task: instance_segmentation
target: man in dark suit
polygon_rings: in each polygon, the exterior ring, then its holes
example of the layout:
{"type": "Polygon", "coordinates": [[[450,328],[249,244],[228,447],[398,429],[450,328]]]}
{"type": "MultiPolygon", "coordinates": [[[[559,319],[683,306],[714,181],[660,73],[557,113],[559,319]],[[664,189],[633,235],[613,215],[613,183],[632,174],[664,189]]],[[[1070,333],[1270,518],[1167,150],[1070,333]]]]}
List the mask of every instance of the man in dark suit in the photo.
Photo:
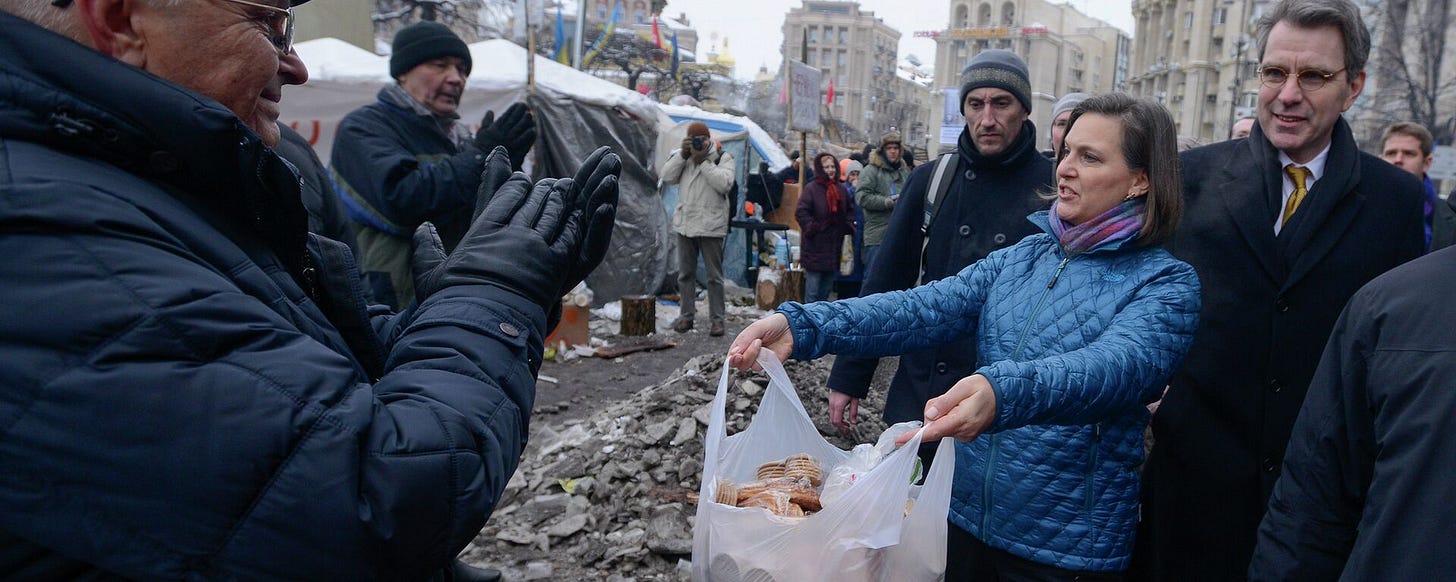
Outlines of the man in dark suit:
{"type": "Polygon", "coordinates": [[[1332,327],[1350,295],[1372,278],[1422,253],[1421,184],[1410,175],[1360,150],[1341,115],[1363,90],[1370,39],[1357,8],[1348,0],[1285,0],[1270,9],[1259,22],[1260,77],[1257,123],[1248,139],[1223,142],[1183,153],[1181,160],[1186,212],[1171,247],[1176,255],[1196,267],[1204,289],[1201,327],[1182,370],[1177,373],[1153,423],[1155,442],[1144,472],[1143,528],[1139,535],[1133,575],[1162,580],[1244,579],[1254,546],[1256,531],[1280,469],[1291,428],[1332,327]]]}

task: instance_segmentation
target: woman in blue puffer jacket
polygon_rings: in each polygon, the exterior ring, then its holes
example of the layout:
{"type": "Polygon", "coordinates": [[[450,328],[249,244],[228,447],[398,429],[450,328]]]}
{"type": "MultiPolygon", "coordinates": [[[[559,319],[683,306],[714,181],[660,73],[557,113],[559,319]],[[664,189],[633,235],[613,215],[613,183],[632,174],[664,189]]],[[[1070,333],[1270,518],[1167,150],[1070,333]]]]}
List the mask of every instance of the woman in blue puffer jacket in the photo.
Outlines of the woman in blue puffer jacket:
{"type": "Polygon", "coordinates": [[[1057,167],[1057,192],[1051,209],[1030,216],[1045,231],[992,254],[953,276],[921,287],[831,303],[788,304],[742,331],[729,350],[730,364],[742,370],[753,366],[761,347],[783,358],[813,359],[829,353],[880,357],[921,350],[976,333],[981,360],[977,371],[926,405],[926,441],[952,436],[958,438],[946,580],[1042,579],[1119,579],[1128,565],[1138,516],[1138,475],[1149,403],[1155,401],[1192,343],[1200,307],[1199,283],[1193,268],[1158,247],[1177,226],[1182,209],[1175,132],[1171,116],[1155,101],[1113,94],[1089,98],[1073,111],[1057,167]]]}

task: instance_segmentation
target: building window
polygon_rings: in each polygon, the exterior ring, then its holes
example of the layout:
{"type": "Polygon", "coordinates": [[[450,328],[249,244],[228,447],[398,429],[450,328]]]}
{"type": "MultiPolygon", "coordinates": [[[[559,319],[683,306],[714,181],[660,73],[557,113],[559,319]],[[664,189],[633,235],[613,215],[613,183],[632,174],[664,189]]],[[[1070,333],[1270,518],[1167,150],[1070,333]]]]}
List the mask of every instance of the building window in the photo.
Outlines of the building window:
{"type": "Polygon", "coordinates": [[[839,32],[839,42],[842,44],[849,44],[849,27],[840,27],[839,32]]]}
{"type": "Polygon", "coordinates": [[[645,2],[638,0],[633,5],[633,13],[634,19],[637,24],[644,24],[648,22],[647,17],[647,8],[645,2]]]}
{"type": "Polygon", "coordinates": [[[1015,8],[1014,4],[1010,2],[1005,2],[1002,7],[1002,15],[1001,24],[1004,26],[1012,26],[1015,21],[1015,8]]]}
{"type": "Polygon", "coordinates": [[[1214,10],[1213,17],[1213,25],[1222,25],[1226,23],[1227,15],[1227,8],[1219,7],[1214,10]]]}
{"type": "Polygon", "coordinates": [[[1184,26],[1185,30],[1191,30],[1193,17],[1193,13],[1190,11],[1184,13],[1184,26]]]}
{"type": "Polygon", "coordinates": [[[808,26],[809,36],[809,42],[814,43],[819,43],[819,30],[817,26],[808,26]]]}
{"type": "Polygon", "coordinates": [[[846,50],[839,50],[837,54],[837,64],[839,67],[843,67],[847,66],[847,60],[848,54],[846,50]]]}
{"type": "Polygon", "coordinates": [[[988,3],[981,3],[978,8],[977,25],[981,27],[987,27],[991,25],[992,11],[991,5],[988,3]]]}
{"type": "Polygon", "coordinates": [[[955,28],[962,29],[969,28],[970,24],[969,19],[969,8],[964,4],[958,4],[955,9],[955,16],[954,20],[955,28]]]}

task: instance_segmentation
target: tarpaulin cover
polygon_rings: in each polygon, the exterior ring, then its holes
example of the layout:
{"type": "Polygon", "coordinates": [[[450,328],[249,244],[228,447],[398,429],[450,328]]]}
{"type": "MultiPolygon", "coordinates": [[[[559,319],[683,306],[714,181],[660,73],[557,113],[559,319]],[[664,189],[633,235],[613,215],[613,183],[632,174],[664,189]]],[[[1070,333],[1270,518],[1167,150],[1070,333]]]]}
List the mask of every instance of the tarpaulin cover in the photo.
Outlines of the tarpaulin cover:
{"type": "MultiPolygon", "coordinates": [[[[635,92],[536,55],[535,94],[528,95],[525,49],[504,40],[489,40],[470,45],[474,67],[459,109],[461,120],[476,129],[486,110],[501,112],[512,103],[524,100],[534,108],[539,133],[535,154],[527,160],[528,168],[535,178],[569,176],[596,147],[607,144],[623,159],[621,195],[611,249],[602,265],[586,279],[599,305],[627,295],[656,293],[662,282],[670,279],[670,227],[658,190],[654,151],[659,129],[673,124],[656,103],[635,92]]],[[[338,123],[349,112],[375,100],[379,88],[394,81],[388,77],[388,57],[374,55],[332,38],[299,43],[296,48],[312,75],[307,85],[286,87],[280,119],[309,139],[324,163],[328,163],[338,123]]]]}

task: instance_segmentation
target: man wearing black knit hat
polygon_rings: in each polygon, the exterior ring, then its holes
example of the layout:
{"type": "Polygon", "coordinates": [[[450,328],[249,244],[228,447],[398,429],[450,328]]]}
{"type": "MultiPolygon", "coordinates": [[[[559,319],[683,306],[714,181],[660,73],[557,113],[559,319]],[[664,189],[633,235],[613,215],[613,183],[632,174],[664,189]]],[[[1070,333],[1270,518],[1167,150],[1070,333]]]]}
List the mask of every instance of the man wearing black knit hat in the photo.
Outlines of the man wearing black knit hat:
{"type": "MultiPolygon", "coordinates": [[[[905,289],[954,274],[996,250],[1015,244],[1036,229],[1025,216],[1048,205],[1037,194],[1052,189],[1053,164],[1036,150],[1036,131],[1028,117],[1032,106],[1026,65],[1018,55],[1006,50],[986,50],[974,57],[962,73],[961,103],[966,122],[956,151],[913,169],[899,197],[873,264],[868,267],[862,295],[905,289]],[[926,198],[938,173],[947,184],[929,205],[926,198]]],[[[976,371],[977,353],[974,338],[902,356],[887,395],[883,418],[891,423],[923,419],[925,403],[976,371]]],[[[828,380],[831,423],[844,432],[856,421],[858,401],[865,396],[878,360],[839,357],[828,380]]],[[[952,511],[946,580],[969,579],[965,561],[972,553],[989,551],[968,532],[972,524],[952,511]]],[[[982,560],[1000,560],[1005,551],[990,549],[999,554],[982,560]]]]}
{"type": "Polygon", "coordinates": [[[473,62],[467,45],[444,24],[426,21],[407,26],[394,35],[389,73],[397,82],[380,90],[377,101],[348,114],[340,123],[331,158],[330,175],[345,208],[356,227],[361,255],[358,263],[375,300],[401,310],[416,300],[415,285],[411,268],[411,234],[423,221],[435,224],[447,250],[454,249],[469,223],[485,157],[495,146],[507,147],[512,167],[519,170],[536,137],[533,115],[524,104],[514,104],[496,119],[495,112],[488,112],[475,133],[459,122],[458,109],[473,62]]]}

